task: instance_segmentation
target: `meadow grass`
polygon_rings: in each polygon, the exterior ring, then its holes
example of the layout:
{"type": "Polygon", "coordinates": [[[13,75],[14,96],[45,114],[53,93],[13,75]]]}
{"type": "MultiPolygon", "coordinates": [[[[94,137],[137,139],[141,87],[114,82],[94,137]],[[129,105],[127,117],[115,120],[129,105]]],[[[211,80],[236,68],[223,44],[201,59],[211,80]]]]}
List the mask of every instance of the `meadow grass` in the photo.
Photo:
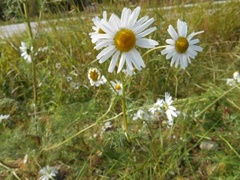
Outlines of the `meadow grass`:
{"type": "MultiPolygon", "coordinates": [[[[126,102],[128,125],[128,135],[132,140],[127,139],[121,127],[123,115],[121,105],[121,97],[115,95],[107,84],[96,87],[91,86],[87,76],[89,68],[96,66],[108,80],[114,80],[120,78],[116,72],[108,73],[108,63],[99,64],[96,57],[99,52],[95,50],[89,35],[92,31],[92,18],[97,15],[102,17],[102,11],[106,9],[109,14],[113,13],[120,14],[124,4],[100,4],[97,12],[75,12],[65,19],[68,14],[59,14],[60,18],[40,25],[38,31],[30,39],[27,31],[13,36],[7,39],[1,39],[0,75],[0,114],[7,114],[11,116],[0,123],[0,179],[39,179],[39,170],[48,165],[58,170],[57,179],[165,179],[175,179],[179,180],[188,179],[240,179],[240,147],[239,143],[240,125],[240,84],[230,86],[226,84],[227,78],[232,78],[235,71],[239,71],[240,61],[239,1],[222,4],[204,3],[185,8],[181,4],[171,9],[153,8],[149,9],[149,5],[143,4],[140,16],[148,15],[155,18],[154,26],[158,29],[148,37],[158,41],[160,45],[165,45],[165,41],[169,36],[167,29],[170,23],[176,28],[177,18],[186,21],[189,27],[189,32],[204,30],[198,37],[203,50],[185,70],[169,66],[171,62],[161,55],[161,49],[151,50],[139,49],[147,67],[130,77],[126,77],[126,102]],[[174,125],[169,128],[159,120],[147,123],[140,120],[133,121],[133,115],[141,108],[147,108],[156,102],[157,98],[163,98],[165,92],[169,92],[174,98],[174,106],[181,112],[178,117],[174,119],[174,125]],[[36,88],[33,84],[32,65],[26,62],[20,55],[19,44],[23,42],[32,42],[35,51],[39,53],[35,56],[36,80],[36,88]],[[111,127],[104,128],[106,122],[111,122],[111,127]],[[37,98],[32,95],[35,87],[37,92],[37,98]],[[47,47],[43,52],[37,49],[47,47]]],[[[49,17],[43,13],[42,18],[49,17]]]]}

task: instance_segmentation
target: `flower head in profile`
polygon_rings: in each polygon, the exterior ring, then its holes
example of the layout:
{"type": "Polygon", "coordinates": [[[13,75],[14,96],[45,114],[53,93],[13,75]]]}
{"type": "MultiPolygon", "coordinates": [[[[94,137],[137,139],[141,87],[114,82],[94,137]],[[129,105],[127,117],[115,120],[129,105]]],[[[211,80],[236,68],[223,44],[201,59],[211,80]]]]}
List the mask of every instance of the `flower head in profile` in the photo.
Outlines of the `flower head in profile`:
{"type": "Polygon", "coordinates": [[[91,86],[97,86],[97,87],[101,85],[101,84],[105,84],[107,80],[106,80],[105,76],[101,75],[100,71],[96,68],[90,68],[88,72],[88,78],[90,81],[91,86]]]}
{"type": "Polygon", "coordinates": [[[240,83],[240,73],[237,71],[233,73],[233,78],[227,78],[227,80],[226,84],[230,86],[234,86],[238,83],[240,83]]]}
{"type": "Polygon", "coordinates": [[[108,21],[107,18],[107,12],[105,11],[103,11],[103,17],[101,20],[98,16],[97,16],[93,18],[93,21],[95,26],[94,26],[91,28],[95,31],[91,33],[88,34],[91,36],[92,43],[96,43],[100,39],[102,38],[99,38],[99,34],[105,34],[105,33],[101,28],[98,23],[94,23],[97,22],[99,22],[103,19],[104,21],[108,21]]]}
{"type": "Polygon", "coordinates": [[[33,49],[32,45],[30,48],[27,43],[23,42],[21,42],[20,50],[21,52],[21,58],[22,56],[25,61],[26,59],[26,62],[31,63],[32,61],[31,52],[32,54],[33,49]]]}
{"type": "Polygon", "coordinates": [[[178,113],[175,107],[173,106],[172,105],[173,101],[172,98],[168,92],[165,93],[165,98],[163,102],[163,106],[169,122],[169,124],[172,124],[173,120],[173,117],[177,117],[178,115],[178,113]]]}
{"type": "Polygon", "coordinates": [[[40,180],[49,180],[54,178],[52,177],[54,177],[57,175],[58,171],[53,167],[45,166],[47,167],[45,167],[39,171],[40,176],[40,180]]]}
{"type": "Polygon", "coordinates": [[[116,80],[114,81],[110,81],[111,84],[113,89],[112,89],[116,94],[121,95],[122,95],[122,87],[123,89],[122,84],[120,81],[116,80]]]}
{"type": "Polygon", "coordinates": [[[109,72],[113,72],[118,63],[118,67],[117,71],[118,73],[122,71],[124,65],[126,65],[126,68],[129,75],[131,75],[134,67],[138,70],[140,70],[146,66],[140,54],[135,47],[152,48],[159,44],[154,40],[144,37],[156,30],[156,27],[147,28],[154,22],[154,19],[146,16],[143,17],[138,20],[141,8],[137,7],[132,12],[130,9],[126,8],[123,9],[120,18],[114,14],[111,15],[108,21],[104,19],[93,19],[94,24],[101,29],[101,32],[90,34],[93,42],[97,42],[96,43],[95,49],[99,50],[102,49],[100,53],[96,56],[100,63],[103,63],[111,57],[111,61],[108,70],[109,72]]]}
{"type": "Polygon", "coordinates": [[[2,120],[8,119],[10,116],[11,115],[0,115],[0,122],[1,124],[2,120]]]}
{"type": "Polygon", "coordinates": [[[163,108],[162,110],[164,101],[161,99],[157,99],[157,100],[156,104],[155,102],[153,106],[149,108],[149,112],[153,115],[158,115],[156,116],[161,115],[163,114],[163,108]]]}
{"type": "Polygon", "coordinates": [[[172,67],[174,63],[176,68],[179,64],[184,70],[188,65],[188,63],[191,63],[191,59],[193,59],[197,56],[198,52],[202,52],[202,47],[196,45],[199,41],[199,39],[193,39],[194,36],[198,34],[202,33],[205,31],[194,32],[187,36],[188,28],[187,23],[180,20],[178,20],[177,23],[177,33],[171,24],[170,26],[169,24],[168,31],[168,32],[172,38],[173,39],[167,39],[166,42],[168,44],[165,49],[161,51],[162,56],[163,55],[167,54],[165,59],[170,59],[171,57],[171,65],[172,67]]]}

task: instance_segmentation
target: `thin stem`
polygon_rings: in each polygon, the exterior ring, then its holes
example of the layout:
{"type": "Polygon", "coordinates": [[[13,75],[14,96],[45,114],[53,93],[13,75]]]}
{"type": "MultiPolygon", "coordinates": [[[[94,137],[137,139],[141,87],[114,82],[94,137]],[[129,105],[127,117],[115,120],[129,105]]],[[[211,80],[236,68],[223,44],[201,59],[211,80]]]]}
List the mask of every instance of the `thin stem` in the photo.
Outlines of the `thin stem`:
{"type": "Polygon", "coordinates": [[[166,45],[162,46],[158,46],[149,50],[141,56],[143,57],[146,56],[148,54],[153,51],[157,50],[158,49],[166,48],[166,45]]]}
{"type": "Polygon", "coordinates": [[[120,77],[122,85],[122,99],[121,97],[122,102],[122,106],[123,118],[123,122],[122,127],[124,132],[127,132],[128,126],[127,120],[126,109],[126,100],[125,93],[126,95],[125,90],[124,82],[123,78],[122,73],[120,73],[120,77]]]}
{"type": "Polygon", "coordinates": [[[122,96],[121,101],[122,99],[122,109],[123,117],[122,128],[126,137],[128,142],[132,142],[131,141],[129,134],[127,132],[128,128],[127,115],[126,102],[126,98],[125,85],[123,77],[123,73],[121,71],[120,76],[120,77],[122,85],[122,96]]]}
{"type": "Polygon", "coordinates": [[[30,36],[31,40],[33,40],[33,36],[32,29],[30,23],[29,11],[27,1],[25,1],[23,2],[24,6],[24,12],[26,20],[25,22],[27,27],[29,38],[30,36]]]}
{"type": "MultiPolygon", "coordinates": [[[[37,88],[36,71],[36,64],[34,59],[33,58],[33,52],[30,53],[30,54],[32,61],[32,76],[33,90],[34,106],[34,114],[36,114],[37,110],[37,102],[38,98],[37,93],[37,88]]],[[[33,35],[32,28],[30,23],[29,6],[28,1],[23,1],[24,8],[25,22],[28,33],[29,39],[30,37],[30,43],[31,41],[30,47],[32,47],[33,39],[33,35]]],[[[36,121],[36,126],[35,124],[36,128],[36,133],[38,130],[37,119],[36,121]]]]}

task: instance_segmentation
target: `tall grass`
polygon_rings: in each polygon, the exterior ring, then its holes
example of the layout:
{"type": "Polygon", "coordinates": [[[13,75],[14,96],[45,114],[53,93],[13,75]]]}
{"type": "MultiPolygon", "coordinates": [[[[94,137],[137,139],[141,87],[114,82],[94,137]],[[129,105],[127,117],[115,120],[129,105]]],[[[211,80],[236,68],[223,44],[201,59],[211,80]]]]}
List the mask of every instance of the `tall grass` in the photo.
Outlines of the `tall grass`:
{"type": "MultiPolygon", "coordinates": [[[[183,3],[171,9],[165,9],[156,7],[149,9],[148,4],[142,4],[141,16],[146,15],[156,18],[154,24],[158,29],[149,37],[158,41],[160,45],[165,45],[165,40],[169,37],[167,30],[169,23],[176,27],[177,18],[187,22],[189,26],[189,32],[203,30],[203,34],[198,36],[204,49],[190,65],[184,70],[172,67],[159,50],[152,51],[144,55],[146,67],[128,80],[126,101],[129,129],[130,143],[121,129],[122,114],[120,98],[114,95],[109,86],[91,87],[87,77],[88,69],[96,66],[108,80],[113,80],[117,77],[117,73],[107,73],[108,63],[99,64],[96,57],[99,52],[94,49],[89,36],[93,24],[91,18],[97,15],[101,17],[103,9],[110,13],[120,14],[123,4],[102,3],[97,12],[82,12],[76,11],[66,19],[66,14],[59,14],[60,18],[41,23],[32,40],[36,61],[37,101],[34,97],[32,81],[33,77],[31,64],[26,63],[20,55],[19,47],[21,41],[28,41],[29,37],[27,32],[15,35],[7,39],[1,39],[0,78],[0,114],[9,114],[11,118],[1,121],[0,126],[0,177],[4,179],[37,179],[39,175],[39,170],[48,165],[54,167],[58,170],[57,179],[210,179],[240,179],[240,148],[239,144],[240,124],[240,85],[230,86],[226,85],[226,78],[232,78],[234,72],[239,70],[240,62],[239,1],[222,4],[204,3],[190,7],[183,7],[183,3]],[[156,98],[163,98],[164,92],[170,92],[174,99],[174,105],[181,113],[174,121],[174,126],[169,128],[156,121],[149,123],[144,123],[140,121],[132,121],[133,114],[140,108],[147,107],[156,102],[156,98]],[[104,124],[110,121],[112,126],[103,131],[104,124]],[[39,109],[35,111],[33,105],[34,99],[39,109]],[[38,126],[37,133],[34,119],[37,119],[38,126]],[[47,47],[43,52],[37,49],[47,47]]],[[[42,18],[52,16],[42,13],[42,18]]],[[[139,50],[143,55],[147,50],[139,50]]]]}

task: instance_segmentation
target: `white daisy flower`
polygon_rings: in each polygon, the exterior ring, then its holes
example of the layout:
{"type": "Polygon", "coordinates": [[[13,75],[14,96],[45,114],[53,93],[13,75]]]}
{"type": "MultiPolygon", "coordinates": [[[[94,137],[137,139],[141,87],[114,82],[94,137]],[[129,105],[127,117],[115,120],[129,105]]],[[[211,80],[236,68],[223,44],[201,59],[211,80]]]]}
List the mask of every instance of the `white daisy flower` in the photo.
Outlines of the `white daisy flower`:
{"type": "Polygon", "coordinates": [[[95,31],[91,33],[88,34],[91,36],[92,43],[97,43],[95,42],[99,41],[99,34],[105,34],[105,32],[100,28],[98,23],[94,23],[97,22],[100,22],[103,18],[103,20],[108,21],[107,18],[107,12],[105,11],[103,11],[103,17],[101,20],[100,18],[96,16],[96,17],[92,19],[93,21],[95,26],[94,26],[91,28],[95,31]]]}
{"type": "Polygon", "coordinates": [[[40,176],[40,180],[45,180],[54,179],[52,178],[56,176],[58,172],[55,168],[47,166],[45,167],[39,171],[40,176]]]}
{"type": "Polygon", "coordinates": [[[238,83],[240,83],[240,73],[237,71],[233,73],[233,78],[227,78],[227,80],[226,84],[230,86],[234,86],[238,83]]]}
{"type": "Polygon", "coordinates": [[[240,74],[237,70],[235,73],[234,71],[233,77],[239,84],[240,82],[240,74]]]}
{"type": "Polygon", "coordinates": [[[178,115],[178,113],[175,107],[173,106],[172,105],[173,101],[172,98],[168,92],[166,92],[165,95],[165,99],[163,104],[164,110],[165,108],[165,113],[167,116],[168,122],[169,124],[173,124],[173,117],[177,117],[178,115]]]}
{"type": "Polygon", "coordinates": [[[163,55],[167,54],[166,59],[170,59],[171,57],[171,65],[172,67],[174,63],[177,68],[179,64],[184,70],[188,65],[188,63],[191,63],[191,59],[193,59],[196,57],[197,53],[202,51],[202,47],[196,45],[199,41],[199,39],[192,39],[195,35],[199,34],[204,32],[205,31],[194,32],[187,36],[188,27],[186,23],[180,20],[178,20],[177,24],[177,28],[178,32],[176,32],[172,25],[169,25],[168,30],[168,32],[172,38],[173,39],[167,39],[166,42],[170,45],[167,45],[165,49],[161,51],[162,56],[163,55]]]}
{"type": "Polygon", "coordinates": [[[8,119],[10,116],[11,115],[0,115],[0,122],[1,124],[2,120],[8,119]]]}
{"type": "Polygon", "coordinates": [[[112,89],[116,94],[121,95],[122,95],[122,87],[123,89],[122,84],[120,81],[116,80],[114,81],[110,81],[110,82],[112,86],[112,88],[115,88],[113,89],[112,89]]]}
{"type": "Polygon", "coordinates": [[[162,110],[164,102],[162,99],[157,99],[157,101],[150,109],[149,107],[149,112],[154,115],[159,114],[157,115],[163,114],[163,108],[162,110]]]}
{"type": "Polygon", "coordinates": [[[106,76],[101,75],[100,71],[96,68],[90,68],[88,72],[88,78],[90,81],[91,86],[97,86],[97,87],[101,85],[101,84],[105,84],[107,81],[105,77],[106,76]]]}
{"type": "Polygon", "coordinates": [[[33,51],[33,47],[31,46],[32,47],[28,47],[28,46],[25,42],[21,42],[20,50],[21,52],[21,57],[23,57],[23,59],[27,61],[29,63],[31,63],[32,62],[31,53],[33,51]]]}
{"type": "Polygon", "coordinates": [[[155,40],[144,38],[149,34],[156,30],[156,27],[148,28],[154,21],[153,17],[150,19],[146,16],[145,16],[138,20],[137,19],[140,13],[141,8],[137,7],[132,11],[126,7],[122,11],[121,18],[119,18],[115,15],[113,13],[108,21],[104,20],[94,19],[93,20],[96,26],[100,28],[104,33],[96,33],[93,37],[91,35],[92,41],[96,42],[95,50],[96,49],[98,50],[104,48],[98,55],[97,58],[101,64],[112,56],[108,71],[112,73],[119,59],[118,69],[117,71],[118,73],[122,70],[124,65],[126,64],[126,68],[129,75],[131,75],[134,67],[138,70],[140,70],[146,66],[140,54],[135,47],[152,48],[159,44],[155,40]]]}

